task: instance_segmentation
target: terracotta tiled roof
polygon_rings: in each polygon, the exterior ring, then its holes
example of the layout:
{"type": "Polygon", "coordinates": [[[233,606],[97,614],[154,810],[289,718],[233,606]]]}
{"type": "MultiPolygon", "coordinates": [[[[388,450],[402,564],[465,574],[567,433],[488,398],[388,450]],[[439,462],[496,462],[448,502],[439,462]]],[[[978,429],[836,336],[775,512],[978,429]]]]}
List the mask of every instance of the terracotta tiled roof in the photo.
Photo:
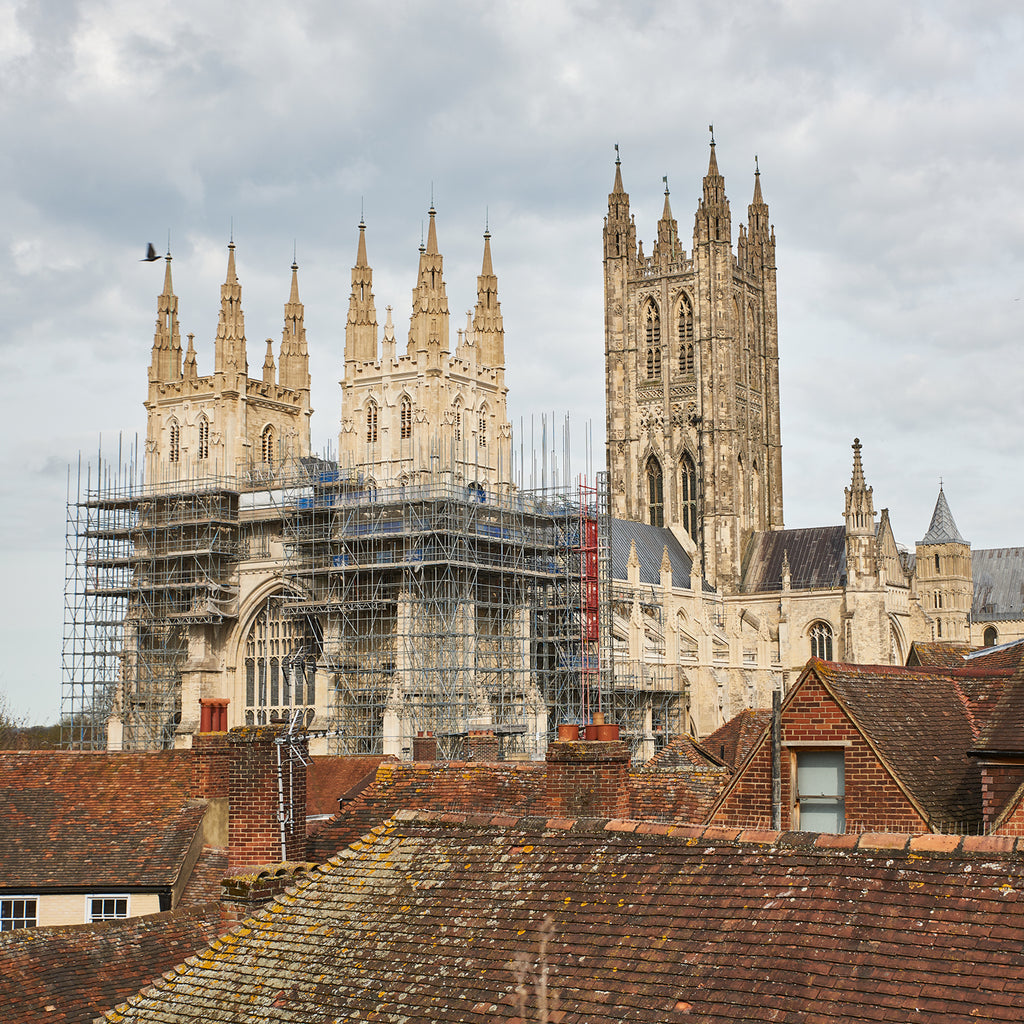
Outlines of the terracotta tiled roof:
{"type": "Polygon", "coordinates": [[[369,776],[374,775],[379,765],[385,761],[396,762],[393,756],[376,755],[372,756],[316,756],[311,758],[307,771],[307,815],[336,814],[339,810],[338,799],[369,776]]]}
{"type": "Polygon", "coordinates": [[[199,856],[181,896],[178,906],[187,906],[219,900],[222,892],[221,882],[228,874],[228,854],[226,849],[206,847],[199,856]]]}
{"type": "Polygon", "coordinates": [[[236,923],[232,920],[222,923],[219,905],[209,904],[160,914],[94,924],[52,928],[36,928],[0,933],[0,1008],[5,1024],[78,1024],[86,1024],[201,949],[236,923]]]}
{"type": "Polygon", "coordinates": [[[108,1014],[109,1021],[183,1024],[194,1021],[373,1020],[387,1024],[431,1020],[489,1024],[519,1018],[515,963],[524,963],[526,1019],[537,1020],[534,981],[544,931],[549,935],[542,962],[559,1005],[552,1019],[564,1024],[608,1024],[625,1021],[782,1022],[839,1021],[1017,1021],[1024,998],[1024,852],[1012,838],[752,833],[629,822],[519,820],[424,812],[399,815],[269,908],[257,914],[166,978],[108,1014]]]}
{"type": "Polygon", "coordinates": [[[1024,666],[1024,639],[1005,644],[975,651],[965,657],[965,666],[970,668],[1010,674],[1024,666]]]}
{"type": "Polygon", "coordinates": [[[1005,683],[1000,696],[976,742],[976,749],[993,752],[1024,754],[1024,679],[1014,679],[1005,683]]]}
{"type": "Polygon", "coordinates": [[[962,667],[964,663],[964,658],[972,649],[969,644],[942,642],[931,642],[913,641],[907,660],[907,667],[962,667]]]}
{"type": "Polygon", "coordinates": [[[733,768],[738,767],[745,759],[762,733],[769,727],[771,720],[771,709],[756,708],[743,710],[702,741],[702,746],[717,756],[726,764],[733,768]]]}
{"type": "Polygon", "coordinates": [[[705,768],[723,765],[723,761],[706,749],[690,736],[679,736],[671,741],[642,766],[642,771],[682,768],[705,768]]]}
{"type": "Polygon", "coordinates": [[[807,665],[840,700],[869,741],[875,746],[910,796],[918,803],[934,827],[965,829],[976,827],[982,818],[980,778],[977,764],[966,755],[974,744],[975,732],[968,704],[953,675],[898,667],[838,664],[812,659],[807,665]]]}
{"type": "Polygon", "coordinates": [[[731,777],[728,768],[708,765],[701,767],[632,772],[629,779],[629,813],[632,818],[643,820],[682,823],[698,823],[706,820],[709,812],[731,777]]]}
{"type": "Polygon", "coordinates": [[[41,751],[0,751],[0,801],[5,809],[0,824],[0,885],[7,888],[53,886],[154,887],[175,882],[204,813],[204,806],[190,803],[191,753],[187,751],[112,753],[80,753],[41,751]]]}

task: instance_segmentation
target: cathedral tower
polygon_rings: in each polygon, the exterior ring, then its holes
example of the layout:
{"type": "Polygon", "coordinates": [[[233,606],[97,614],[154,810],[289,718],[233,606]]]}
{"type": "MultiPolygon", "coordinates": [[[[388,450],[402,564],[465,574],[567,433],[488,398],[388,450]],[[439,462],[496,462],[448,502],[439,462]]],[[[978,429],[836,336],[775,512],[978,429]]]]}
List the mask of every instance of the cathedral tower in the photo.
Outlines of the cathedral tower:
{"type": "Polygon", "coordinates": [[[923,539],[916,543],[916,569],[918,581],[918,594],[925,612],[931,620],[933,639],[970,642],[970,617],[973,595],[973,582],[970,543],[962,537],[956,525],[941,485],[929,527],[923,539]]]}
{"type": "Polygon", "coordinates": [[[744,543],[751,531],[780,529],[783,525],[774,235],[756,171],[747,224],[740,227],[737,251],[732,246],[730,209],[712,138],[708,170],[695,218],[692,253],[682,250],[666,184],[663,211],[650,257],[638,243],[618,160],[604,230],[607,445],[613,514],[670,526],[700,555],[708,579],[727,589],[738,581],[744,543]]]}

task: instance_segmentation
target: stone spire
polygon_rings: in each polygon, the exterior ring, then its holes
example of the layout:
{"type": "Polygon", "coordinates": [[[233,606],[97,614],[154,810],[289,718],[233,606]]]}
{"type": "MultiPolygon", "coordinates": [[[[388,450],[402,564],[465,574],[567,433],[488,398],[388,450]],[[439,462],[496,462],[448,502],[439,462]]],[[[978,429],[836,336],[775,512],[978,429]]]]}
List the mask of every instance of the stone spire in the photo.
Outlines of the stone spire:
{"type": "Polygon", "coordinates": [[[761,188],[759,167],[755,155],[755,181],[752,201],[748,208],[748,225],[745,230],[741,224],[738,254],[740,263],[753,269],[765,265],[774,265],[775,242],[774,230],[770,223],[768,206],[763,199],[761,188]]]}
{"type": "Polygon", "coordinates": [[[940,482],[940,488],[928,531],[919,543],[923,545],[930,544],[959,543],[964,544],[968,543],[961,535],[956,525],[940,482]]]}
{"type": "Polygon", "coordinates": [[[280,364],[279,383],[283,386],[298,390],[310,390],[308,362],[308,352],[304,327],[304,307],[299,298],[297,274],[298,265],[293,260],[290,296],[284,308],[284,324],[280,352],[280,364]]]}
{"type": "Polygon", "coordinates": [[[845,490],[845,515],[847,535],[875,535],[872,488],[866,486],[861,457],[861,445],[859,438],[855,438],[852,446],[854,454],[851,486],[845,490]]]}
{"type": "Polygon", "coordinates": [[[497,293],[497,278],[493,271],[490,244],[490,231],[485,229],[483,259],[481,272],[478,278],[478,297],[472,324],[480,364],[493,367],[504,366],[504,344],[503,323],[497,293]]]}
{"type": "Polygon", "coordinates": [[[610,258],[625,257],[631,262],[635,261],[637,252],[635,226],[629,209],[629,195],[624,191],[621,174],[621,163],[616,146],[615,176],[612,190],[608,198],[608,212],[604,226],[604,255],[606,259],[610,258]]]}
{"type": "Polygon", "coordinates": [[[272,385],[276,383],[276,368],[273,351],[273,340],[269,337],[266,341],[266,351],[265,360],[263,366],[263,383],[272,385]]]}
{"type": "Polygon", "coordinates": [[[158,307],[149,378],[150,382],[165,382],[176,381],[181,378],[181,349],[178,320],[178,300],[173,291],[171,268],[171,257],[169,251],[166,258],[165,275],[163,289],[158,299],[158,307]]]}
{"type": "Polygon", "coordinates": [[[372,271],[367,260],[365,237],[365,222],[361,220],[359,226],[359,238],[356,262],[351,275],[352,284],[348,317],[346,328],[345,361],[375,362],[377,358],[377,325],[372,287],[372,271]]]}
{"type": "Polygon", "coordinates": [[[422,359],[426,368],[440,368],[440,355],[449,351],[449,311],[443,275],[443,259],[438,250],[435,220],[436,212],[432,204],[429,210],[429,226],[426,248],[421,248],[417,284],[412,293],[412,314],[409,334],[408,355],[422,359]]]}
{"type": "Polygon", "coordinates": [[[712,134],[708,172],[703,180],[703,197],[699,204],[695,220],[694,243],[713,241],[731,242],[731,217],[729,205],[725,192],[724,179],[719,172],[715,150],[715,142],[712,134]]]}
{"type": "Polygon", "coordinates": [[[678,237],[678,228],[677,223],[672,214],[667,177],[663,179],[665,185],[663,213],[657,228],[657,237],[652,254],[654,262],[664,266],[675,263],[679,263],[682,259],[682,250],[678,237]]]}
{"type": "Polygon", "coordinates": [[[187,336],[188,340],[188,345],[184,363],[183,375],[184,379],[191,380],[196,380],[198,377],[198,372],[196,356],[194,348],[194,335],[190,332],[187,336]]]}
{"type": "Polygon", "coordinates": [[[221,287],[221,304],[215,346],[215,373],[236,374],[246,376],[248,372],[244,320],[244,316],[241,306],[241,287],[238,281],[235,267],[234,242],[228,245],[228,263],[225,283],[221,287]]]}

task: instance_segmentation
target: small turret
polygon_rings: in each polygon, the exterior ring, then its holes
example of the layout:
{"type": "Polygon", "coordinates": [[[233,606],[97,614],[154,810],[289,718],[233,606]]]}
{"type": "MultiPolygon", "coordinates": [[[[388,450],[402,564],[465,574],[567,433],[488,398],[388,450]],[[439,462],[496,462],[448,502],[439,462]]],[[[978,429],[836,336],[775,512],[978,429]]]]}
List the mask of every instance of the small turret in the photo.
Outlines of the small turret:
{"type": "Polygon", "coordinates": [[[298,265],[293,259],[290,295],[284,309],[284,324],[280,352],[280,366],[279,381],[282,386],[309,392],[310,380],[308,362],[308,352],[304,326],[304,308],[299,298],[297,275],[298,265]]]}
{"type": "Polygon", "coordinates": [[[497,296],[497,279],[492,266],[489,229],[484,232],[484,249],[481,273],[478,277],[478,296],[472,326],[479,361],[483,366],[498,367],[504,366],[504,341],[503,324],[499,302],[497,296]]]}
{"type": "Polygon", "coordinates": [[[851,487],[845,490],[845,516],[847,535],[874,535],[875,531],[872,488],[866,486],[861,457],[862,446],[858,438],[855,438],[852,446],[854,453],[851,487]]]}
{"type": "Polygon", "coordinates": [[[178,300],[173,291],[171,269],[171,256],[169,252],[166,257],[165,277],[162,291],[158,299],[158,307],[149,378],[152,383],[178,381],[181,377],[181,350],[178,320],[178,300]]]}
{"type": "Polygon", "coordinates": [[[187,380],[196,380],[198,376],[197,360],[194,348],[194,335],[190,332],[187,336],[188,342],[183,371],[183,378],[187,380]]]}
{"type": "Polygon", "coordinates": [[[731,243],[731,216],[729,204],[725,191],[724,178],[719,171],[716,158],[714,137],[712,131],[708,172],[703,180],[703,198],[699,204],[695,220],[694,237],[694,245],[703,242],[716,241],[731,243]]]}
{"type": "Polygon", "coordinates": [[[228,375],[237,374],[245,378],[248,372],[245,335],[244,316],[241,306],[241,287],[236,274],[233,240],[228,247],[228,263],[225,283],[221,287],[221,305],[215,345],[215,373],[228,375]]]}
{"type": "Polygon", "coordinates": [[[432,204],[429,210],[429,226],[426,247],[421,247],[417,286],[413,289],[412,308],[408,347],[408,355],[418,358],[421,353],[426,368],[435,369],[440,367],[440,354],[449,352],[449,311],[443,275],[443,259],[438,250],[435,220],[436,212],[432,204]]]}
{"type": "Polygon", "coordinates": [[[608,195],[608,211],[604,226],[604,253],[605,259],[625,257],[630,264],[636,260],[636,239],[635,226],[629,209],[629,195],[624,191],[621,174],[621,163],[617,144],[616,147],[615,175],[612,192],[608,195]]]}
{"type": "Polygon", "coordinates": [[[764,267],[773,267],[775,256],[775,241],[774,230],[770,223],[768,205],[764,202],[761,189],[759,166],[755,155],[755,181],[752,201],[748,208],[748,224],[745,228],[741,225],[738,249],[738,258],[741,265],[754,272],[764,267]]]}
{"type": "Polygon", "coordinates": [[[359,238],[356,262],[351,274],[352,281],[348,317],[346,328],[345,361],[374,362],[377,358],[377,325],[372,287],[372,272],[367,259],[365,236],[365,223],[361,220],[359,226],[359,238]]]}
{"type": "Polygon", "coordinates": [[[265,360],[263,366],[263,383],[271,385],[276,384],[276,368],[273,351],[273,340],[269,337],[266,341],[266,351],[265,360]]]}
{"type": "Polygon", "coordinates": [[[683,253],[678,237],[678,227],[671,210],[667,177],[663,177],[665,188],[663,214],[658,223],[657,236],[653,251],[653,259],[655,263],[664,266],[679,263],[682,259],[683,253]]]}

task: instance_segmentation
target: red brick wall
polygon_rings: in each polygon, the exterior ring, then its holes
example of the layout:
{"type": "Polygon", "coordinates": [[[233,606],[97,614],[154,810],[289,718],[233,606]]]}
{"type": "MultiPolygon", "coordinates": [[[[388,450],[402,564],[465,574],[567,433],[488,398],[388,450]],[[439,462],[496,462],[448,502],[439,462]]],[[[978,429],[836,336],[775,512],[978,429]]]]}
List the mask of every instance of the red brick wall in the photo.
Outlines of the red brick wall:
{"type": "MultiPolygon", "coordinates": [[[[924,821],[898,787],[849,718],[815,678],[808,676],[790,705],[783,710],[781,771],[782,793],[782,830],[795,828],[792,812],[796,752],[803,747],[786,748],[788,743],[801,744],[848,742],[844,755],[846,829],[851,832],[864,831],[913,832],[929,831],[924,821]]],[[[767,738],[758,749],[741,778],[713,819],[712,823],[740,827],[769,827],[771,820],[771,743],[767,738]]]]}
{"type": "Polygon", "coordinates": [[[466,761],[495,762],[499,760],[499,741],[492,730],[485,730],[475,731],[471,730],[468,734],[466,740],[466,761]]]}
{"type": "MultiPolygon", "coordinates": [[[[1004,809],[1024,780],[1024,765],[982,763],[981,768],[983,815],[986,824],[991,825],[1004,809]]],[[[1000,834],[1007,834],[1004,828],[1000,828],[1000,834]]]]}
{"type": "MultiPolygon", "coordinates": [[[[289,741],[279,744],[275,740],[286,731],[278,726],[247,726],[233,729],[228,734],[231,753],[229,791],[229,842],[228,869],[232,874],[256,865],[305,859],[306,769],[302,761],[292,753],[289,741]],[[284,796],[285,826],[285,849],[282,857],[281,830],[279,821],[278,746],[281,753],[281,776],[284,796]]],[[[299,734],[290,741],[305,755],[307,738],[299,734]]]]}
{"type": "Polygon", "coordinates": [[[192,773],[191,796],[197,799],[209,799],[229,797],[229,777],[230,751],[227,732],[209,732],[193,734],[192,757],[192,773]]]}
{"type": "Polygon", "coordinates": [[[620,818],[627,817],[629,812],[629,750],[627,744],[617,741],[560,741],[549,744],[546,755],[547,771],[547,801],[551,813],[577,817],[620,818]]]}
{"type": "Polygon", "coordinates": [[[1010,815],[1003,822],[998,828],[994,830],[995,834],[1009,836],[1024,836],[1024,800],[1020,800],[1017,804],[1010,815]]]}
{"type": "Polygon", "coordinates": [[[424,736],[423,732],[413,738],[412,751],[412,758],[414,762],[436,761],[437,757],[437,742],[432,732],[428,732],[424,736]]]}

